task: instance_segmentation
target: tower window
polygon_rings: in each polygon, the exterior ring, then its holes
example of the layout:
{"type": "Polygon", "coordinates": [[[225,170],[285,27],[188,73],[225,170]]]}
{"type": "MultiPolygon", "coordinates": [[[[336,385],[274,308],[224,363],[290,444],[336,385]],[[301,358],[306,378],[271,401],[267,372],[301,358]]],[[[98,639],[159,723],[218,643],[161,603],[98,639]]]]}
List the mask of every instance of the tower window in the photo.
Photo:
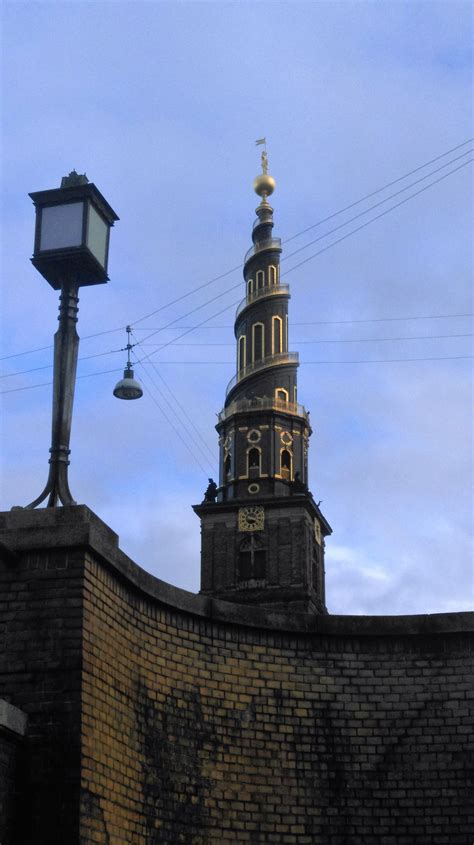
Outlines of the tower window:
{"type": "Polygon", "coordinates": [[[261,540],[253,535],[251,535],[242,542],[239,549],[238,558],[238,581],[261,580],[265,579],[266,573],[266,551],[261,540]]]}
{"type": "Polygon", "coordinates": [[[261,464],[261,452],[259,448],[254,447],[249,450],[248,455],[248,474],[251,475],[260,474],[261,464]]]}
{"type": "Polygon", "coordinates": [[[224,470],[225,478],[229,478],[231,471],[231,458],[230,454],[228,454],[225,459],[224,464],[224,470]]]}
{"type": "Polygon", "coordinates": [[[288,402],[288,393],[285,389],[281,388],[277,388],[275,392],[276,398],[278,400],[284,402],[288,402]]]}
{"type": "Polygon", "coordinates": [[[245,368],[246,364],[246,339],[245,335],[239,336],[238,349],[238,369],[239,371],[245,368]]]}
{"type": "Polygon", "coordinates": [[[264,355],[264,325],[261,323],[257,323],[253,325],[253,362],[263,359],[264,355]]]}
{"type": "Polygon", "coordinates": [[[253,280],[251,279],[249,279],[247,285],[248,298],[249,297],[251,297],[253,292],[253,280]]]}
{"type": "Polygon", "coordinates": [[[278,316],[272,316],[272,354],[280,354],[282,351],[282,340],[283,326],[282,319],[278,316]]]}
{"type": "Polygon", "coordinates": [[[276,285],[277,283],[277,269],[275,266],[271,265],[269,267],[269,282],[270,286],[276,285]]]}
{"type": "Polygon", "coordinates": [[[281,452],[281,477],[291,481],[292,471],[292,457],[290,451],[284,448],[281,452]]]}
{"type": "Polygon", "coordinates": [[[256,272],[256,287],[257,291],[263,289],[264,285],[264,271],[260,270],[256,272]]]}

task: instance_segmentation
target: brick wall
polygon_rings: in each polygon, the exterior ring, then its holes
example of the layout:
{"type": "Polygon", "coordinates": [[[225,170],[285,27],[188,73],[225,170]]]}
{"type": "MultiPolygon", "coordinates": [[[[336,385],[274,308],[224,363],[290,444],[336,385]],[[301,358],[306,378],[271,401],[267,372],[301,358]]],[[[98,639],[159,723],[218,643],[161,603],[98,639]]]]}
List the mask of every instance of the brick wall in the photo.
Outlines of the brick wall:
{"type": "Polygon", "coordinates": [[[4,700],[0,698],[0,842],[4,845],[11,845],[16,835],[15,829],[21,805],[21,796],[19,792],[19,784],[21,780],[24,761],[23,737],[25,733],[27,720],[24,713],[4,700]]]}
{"type": "Polygon", "coordinates": [[[3,564],[1,599],[9,603],[3,615],[10,655],[0,693],[27,713],[28,774],[24,782],[24,817],[32,813],[27,830],[13,845],[91,845],[179,845],[214,845],[276,843],[336,845],[471,844],[474,825],[472,770],[472,614],[393,618],[284,615],[189,595],[149,576],[118,550],[115,536],[86,507],[63,509],[61,514],[0,516],[0,539],[22,555],[19,562],[3,564]]]}
{"type": "Polygon", "coordinates": [[[96,561],[88,559],[84,625],[83,842],[124,843],[184,843],[222,845],[241,843],[354,843],[396,845],[407,843],[467,843],[474,826],[472,781],[468,779],[468,745],[472,738],[467,700],[473,683],[466,660],[468,641],[460,634],[376,636],[284,633],[212,622],[188,613],[175,612],[141,596],[96,561]]]}
{"type": "Polygon", "coordinates": [[[0,554],[0,626],[2,647],[0,651],[0,696],[22,710],[28,717],[28,727],[23,742],[23,766],[15,771],[15,783],[10,776],[9,790],[15,793],[19,813],[7,842],[13,845],[47,845],[63,845],[77,841],[80,771],[80,729],[82,578],[84,552],[62,549],[24,553],[15,563],[0,554]]]}
{"type": "Polygon", "coordinates": [[[19,744],[14,736],[9,732],[3,731],[0,727],[0,842],[4,845],[11,845],[17,813],[17,790],[19,759],[19,744]]]}

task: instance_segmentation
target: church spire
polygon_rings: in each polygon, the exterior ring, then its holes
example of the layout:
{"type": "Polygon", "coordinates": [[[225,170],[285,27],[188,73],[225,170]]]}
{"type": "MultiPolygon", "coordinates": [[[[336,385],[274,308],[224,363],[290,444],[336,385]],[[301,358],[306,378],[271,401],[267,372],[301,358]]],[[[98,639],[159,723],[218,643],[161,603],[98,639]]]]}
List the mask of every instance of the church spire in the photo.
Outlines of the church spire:
{"type": "Polygon", "coordinates": [[[243,270],[245,294],[236,311],[234,329],[236,344],[236,372],[227,387],[224,406],[218,417],[220,464],[218,489],[210,496],[206,490],[205,501],[194,508],[202,523],[202,592],[233,601],[325,613],[324,592],[324,538],[331,530],[308,489],[308,447],[311,430],[308,411],[298,402],[297,390],[298,353],[289,351],[288,307],[290,296],[289,286],[280,282],[281,239],[273,237],[273,209],[267,201],[277,186],[270,174],[265,144],[261,159],[262,171],[254,180],[253,187],[260,199],[252,232],[252,245],[245,255],[243,270]]]}

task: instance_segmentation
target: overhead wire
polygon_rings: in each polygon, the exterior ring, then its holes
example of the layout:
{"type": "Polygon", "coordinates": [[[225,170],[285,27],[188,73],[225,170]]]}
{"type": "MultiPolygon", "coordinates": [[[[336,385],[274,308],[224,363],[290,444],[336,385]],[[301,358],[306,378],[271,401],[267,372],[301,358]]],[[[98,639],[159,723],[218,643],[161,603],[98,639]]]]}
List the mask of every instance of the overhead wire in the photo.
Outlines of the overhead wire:
{"type": "MultiPolygon", "coordinates": [[[[282,240],[283,244],[288,242],[300,236],[311,229],[322,224],[366,200],[419,171],[463,147],[472,142],[472,137],[464,142],[452,148],[392,181],[345,207],[318,221],[317,222],[286,239],[282,240]]],[[[242,262],[241,262],[233,268],[192,289],[192,290],[133,321],[134,326],[170,306],[197,292],[231,274],[243,268],[242,262]]],[[[463,154],[468,155],[469,151],[463,154]]],[[[445,166],[450,166],[448,162],[445,166]]],[[[409,189],[410,185],[405,188],[409,189]]]]}
{"type": "MultiPolygon", "coordinates": [[[[438,161],[470,143],[473,139],[472,138],[450,149],[381,187],[320,220],[308,227],[283,240],[282,243],[286,243],[302,235],[329,220],[334,218],[364,201],[409,177],[411,175],[438,161]]],[[[161,311],[182,300],[204,288],[242,268],[242,261],[233,268],[232,268],[185,293],[179,297],[174,299],[134,321],[134,326],[161,311]]],[[[320,237],[324,237],[342,226],[347,225],[354,220],[376,207],[408,189],[431,175],[448,166],[466,155],[471,154],[469,150],[436,170],[402,189],[394,194],[371,207],[335,229],[320,237]]],[[[123,330],[123,326],[109,329],[89,335],[84,336],[82,340],[93,338],[123,330]]],[[[30,354],[50,348],[51,345],[46,346],[5,356],[1,360],[22,355],[30,354]]],[[[283,261],[300,251],[311,245],[317,241],[313,241],[282,259],[283,261]]],[[[166,326],[159,329],[161,331],[169,326],[166,326]]],[[[208,303],[214,301],[212,298],[208,303]]]]}
{"type": "MultiPolygon", "coordinates": [[[[292,322],[292,326],[335,325],[367,323],[428,320],[441,319],[446,319],[469,318],[474,316],[474,312],[465,312],[467,313],[445,314],[435,314],[407,316],[374,318],[367,318],[344,320],[323,320],[299,322],[292,322]]],[[[53,348],[53,343],[47,346],[12,354],[6,356],[0,357],[0,361],[31,354],[53,348]]],[[[205,329],[212,330],[231,329],[233,325],[229,324],[221,325],[206,326],[205,329]]],[[[164,331],[166,327],[163,326],[159,327],[150,327],[135,329],[135,331],[164,331]]],[[[98,333],[94,335],[88,335],[80,338],[81,342],[85,340],[99,336],[101,334],[111,333],[111,331],[98,333]]],[[[196,329],[196,326],[185,326],[181,325],[178,329],[196,329]]],[[[101,355],[111,354],[114,350],[103,353],[97,353],[101,355]]],[[[32,372],[36,367],[22,372],[32,372]]],[[[78,360],[84,360],[83,356],[78,360]]]]}
{"type": "MultiPolygon", "coordinates": [[[[0,379],[8,378],[14,376],[21,375],[46,369],[51,369],[55,365],[51,363],[45,365],[21,371],[17,371],[12,373],[2,374],[0,375],[0,379]]],[[[83,361],[114,354],[118,352],[124,351],[123,348],[93,354],[86,356],[81,356],[77,361],[83,361]]]]}
{"type": "MultiPolygon", "coordinates": [[[[156,374],[168,392],[179,411],[187,422],[185,423],[182,417],[178,417],[187,435],[189,435],[206,460],[210,457],[213,463],[216,457],[201,434],[194,421],[189,415],[186,410],[173,391],[159,370],[156,362],[150,362],[153,366],[156,374]]],[[[138,341],[135,346],[140,345],[140,341],[138,341]]],[[[164,394],[160,391],[161,395],[165,398],[164,394]]]]}
{"type": "MultiPolygon", "coordinates": [[[[287,275],[302,265],[328,250],[334,246],[350,237],[377,220],[430,188],[434,185],[445,179],[465,166],[473,160],[471,159],[451,171],[435,180],[374,217],[324,247],[286,271],[281,276],[287,275]]],[[[195,329],[188,329],[176,338],[168,341],[161,346],[153,353],[149,353],[140,360],[145,360],[185,336],[195,329]]],[[[239,304],[240,300],[227,306],[219,312],[210,316],[194,327],[198,328],[225,311],[239,304]]],[[[158,332],[155,330],[141,340],[143,342],[149,339],[158,332]]],[[[200,306],[187,314],[193,313],[194,310],[198,310],[205,306],[200,306]]],[[[227,290],[227,292],[233,291],[234,287],[227,290]]]]}
{"type": "MultiPolygon", "coordinates": [[[[370,198],[400,182],[417,172],[440,160],[444,157],[471,143],[474,139],[471,138],[466,141],[454,147],[440,155],[415,168],[394,180],[386,184],[382,187],[370,193],[322,219],[291,236],[285,239],[282,243],[287,243],[297,238],[320,225],[347,211],[370,198]]],[[[470,150],[464,154],[469,154],[470,150]]]]}
{"type": "MultiPolygon", "coordinates": [[[[442,319],[465,318],[474,316],[474,312],[460,314],[428,315],[405,316],[377,318],[369,318],[345,320],[325,320],[298,322],[292,322],[292,326],[325,325],[332,325],[381,322],[421,320],[442,319]]],[[[230,323],[225,325],[220,325],[206,326],[206,329],[229,329],[233,328],[230,323]]],[[[146,327],[135,331],[161,331],[165,327],[146,327]]],[[[194,329],[199,327],[193,326],[180,326],[181,329],[194,329]]]]}
{"type": "MultiPolygon", "coordinates": [[[[408,185],[362,211],[335,227],[327,231],[317,238],[307,243],[290,253],[283,256],[282,261],[286,261],[296,255],[333,233],[348,225],[373,210],[425,180],[458,161],[466,155],[473,151],[470,150],[438,168],[423,176],[408,185]]],[[[456,169],[447,174],[444,174],[442,178],[452,174],[456,169]]],[[[462,167],[470,163],[471,159],[461,165],[462,167]]],[[[434,181],[431,185],[436,184],[434,181]]],[[[416,194],[411,195],[416,197],[416,194]]]]}
{"type": "MultiPolygon", "coordinates": [[[[355,229],[351,231],[312,255],[300,262],[292,268],[291,268],[281,275],[286,275],[329,249],[377,220],[396,208],[402,205],[411,199],[427,190],[434,185],[438,183],[468,164],[472,162],[472,158],[432,182],[421,189],[415,192],[398,203],[395,204],[355,229]]],[[[175,343],[184,336],[202,326],[211,320],[238,304],[237,302],[234,302],[204,320],[196,326],[190,327],[176,338],[170,340],[164,344],[161,344],[155,352],[149,353],[138,361],[138,363],[149,359],[153,355],[160,351],[164,348],[175,343]]],[[[178,322],[205,307],[212,302],[215,301],[233,290],[242,283],[239,284],[232,287],[212,298],[205,303],[192,309],[184,315],[172,321],[165,326],[154,330],[141,341],[142,344],[148,339],[157,333],[173,326],[178,322]]],[[[98,357],[101,355],[111,354],[109,353],[99,353],[96,355],[87,357],[98,357]]],[[[402,318],[380,318],[380,321],[392,319],[404,319],[402,318]]],[[[315,321],[314,324],[322,323],[322,321],[315,321]]],[[[330,233],[326,233],[326,234],[317,239],[318,240],[330,233]]],[[[436,318],[442,315],[434,315],[433,318],[436,318]]],[[[43,369],[47,367],[41,367],[39,368],[32,368],[35,369],[43,369]]],[[[333,323],[345,321],[332,321],[333,323]]],[[[439,168],[433,172],[439,172],[439,168]]],[[[2,391],[5,392],[14,392],[12,391],[2,391]]],[[[324,321],[328,323],[331,321],[324,321]]],[[[447,166],[452,163],[451,161],[447,166]]],[[[423,180],[417,180],[418,182],[423,180]]],[[[116,330],[110,330],[111,332],[116,330]]],[[[398,194],[402,192],[397,192],[398,194]]],[[[315,242],[314,240],[311,244],[315,242]]]]}
{"type": "MultiPolygon", "coordinates": [[[[352,343],[366,343],[399,341],[422,340],[452,339],[473,337],[473,333],[459,333],[455,334],[431,335],[407,335],[395,337],[372,338],[326,339],[293,339],[294,345],[302,345],[352,343]]],[[[222,342],[194,342],[190,343],[174,343],[174,348],[201,347],[207,348],[215,346],[219,347],[234,348],[236,343],[222,342]]],[[[52,369],[54,364],[50,364],[25,370],[0,375],[0,380],[46,369],[52,369]]],[[[109,355],[124,351],[122,348],[87,356],[78,357],[79,362],[109,355]]],[[[150,344],[137,340],[134,345],[142,348],[146,346],[157,347],[161,344],[150,344]]],[[[172,393],[171,389],[164,380],[163,375],[159,374],[167,389],[172,393]]],[[[183,413],[187,413],[175,396],[175,401],[180,407],[183,413]]]]}
{"type": "MultiPolygon", "coordinates": [[[[386,214],[427,190],[434,185],[443,180],[471,162],[472,158],[447,173],[442,175],[432,182],[395,204],[363,224],[342,237],[311,256],[313,258],[345,239],[359,231],[386,214]]],[[[188,312],[180,318],[177,318],[166,325],[165,328],[167,328],[199,310],[205,307],[212,302],[230,293],[241,286],[241,281],[239,283],[231,287],[192,310],[188,312]]],[[[290,254],[293,255],[321,240],[333,232],[343,227],[359,217],[368,213],[374,208],[379,207],[381,203],[378,203],[361,213],[345,223],[326,233],[325,233],[305,246],[290,254]]],[[[309,258],[304,261],[285,271],[281,275],[281,277],[285,276],[292,272],[311,258],[309,258]]],[[[144,342],[161,330],[154,330],[141,341],[144,342]]],[[[408,186],[402,190],[406,190],[423,180],[416,180],[413,184],[408,186]]],[[[441,169],[439,168],[427,176],[433,175],[441,169]]],[[[386,199],[388,200],[402,192],[397,192],[392,196],[386,199]]],[[[174,341],[168,341],[165,345],[169,345],[174,341]]],[[[233,303],[227,307],[230,308],[235,304],[233,303]]],[[[450,166],[448,165],[454,162],[449,162],[446,166],[450,166]]],[[[173,340],[179,339],[178,337],[173,340]]]]}
{"type": "MultiPolygon", "coordinates": [[[[388,359],[336,361],[332,360],[304,361],[304,364],[362,364],[381,363],[402,362],[425,361],[460,360],[469,360],[474,358],[474,355],[464,355],[462,356],[444,356],[388,359]]],[[[235,361],[193,361],[161,361],[160,363],[166,365],[223,365],[227,366],[232,365],[235,361]]],[[[50,386],[54,383],[51,381],[47,382],[23,386],[0,391],[0,395],[29,390],[46,386],[50,386]]],[[[120,372],[123,368],[115,368],[106,370],[77,376],[77,379],[90,378],[120,372]]]]}
{"type": "MultiPolygon", "coordinates": [[[[443,360],[451,360],[472,359],[474,355],[464,355],[460,356],[427,356],[412,358],[380,359],[372,360],[373,359],[349,360],[327,360],[309,361],[305,360],[302,362],[306,367],[306,364],[324,364],[341,363],[350,364],[355,363],[359,364],[370,363],[388,363],[392,361],[420,361],[443,360]]],[[[202,361],[193,359],[189,361],[177,360],[160,362],[160,364],[169,365],[226,365],[228,366],[233,364],[233,361],[202,361]]],[[[152,365],[154,363],[147,360],[146,364],[152,365]]]]}
{"type": "MultiPolygon", "coordinates": [[[[416,335],[382,338],[330,339],[292,339],[293,345],[306,344],[326,344],[349,343],[383,342],[392,341],[419,340],[425,340],[472,337],[474,333],[464,333],[460,334],[436,335],[426,335],[416,336],[416,335]]],[[[235,343],[221,342],[196,342],[192,343],[177,343],[173,345],[176,347],[208,347],[212,346],[225,347],[235,347],[235,343]]],[[[141,346],[157,346],[160,344],[148,344],[142,343],[141,346]]]]}
{"type": "MultiPolygon", "coordinates": [[[[191,455],[203,473],[208,473],[208,469],[204,466],[195,451],[193,451],[186,438],[183,438],[182,434],[177,427],[173,419],[168,414],[158,400],[148,384],[147,386],[147,390],[153,402],[158,408],[168,424],[178,437],[180,441],[191,455]]],[[[160,389],[149,372],[145,375],[157,391],[163,395],[160,389]]],[[[138,362],[134,361],[134,365],[138,362]]],[[[143,376],[144,372],[140,375],[143,376]]]]}
{"type": "Polygon", "coordinates": [[[335,241],[298,263],[281,274],[282,278],[307,263],[311,260],[320,255],[329,249],[365,228],[372,223],[388,214],[395,209],[403,205],[410,200],[419,195],[469,164],[474,160],[470,159],[432,182],[377,215],[349,232],[335,241]]]}

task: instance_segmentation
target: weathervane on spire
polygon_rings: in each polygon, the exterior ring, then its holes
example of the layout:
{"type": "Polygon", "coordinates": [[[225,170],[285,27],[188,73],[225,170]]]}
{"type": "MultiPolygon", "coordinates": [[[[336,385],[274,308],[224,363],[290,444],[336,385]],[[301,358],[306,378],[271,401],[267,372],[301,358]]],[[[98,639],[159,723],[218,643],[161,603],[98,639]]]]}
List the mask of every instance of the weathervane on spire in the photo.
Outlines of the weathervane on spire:
{"type": "Polygon", "coordinates": [[[256,140],[256,145],[264,145],[264,150],[262,151],[261,158],[262,174],[267,176],[268,172],[268,160],[266,148],[266,137],[256,140]]]}

